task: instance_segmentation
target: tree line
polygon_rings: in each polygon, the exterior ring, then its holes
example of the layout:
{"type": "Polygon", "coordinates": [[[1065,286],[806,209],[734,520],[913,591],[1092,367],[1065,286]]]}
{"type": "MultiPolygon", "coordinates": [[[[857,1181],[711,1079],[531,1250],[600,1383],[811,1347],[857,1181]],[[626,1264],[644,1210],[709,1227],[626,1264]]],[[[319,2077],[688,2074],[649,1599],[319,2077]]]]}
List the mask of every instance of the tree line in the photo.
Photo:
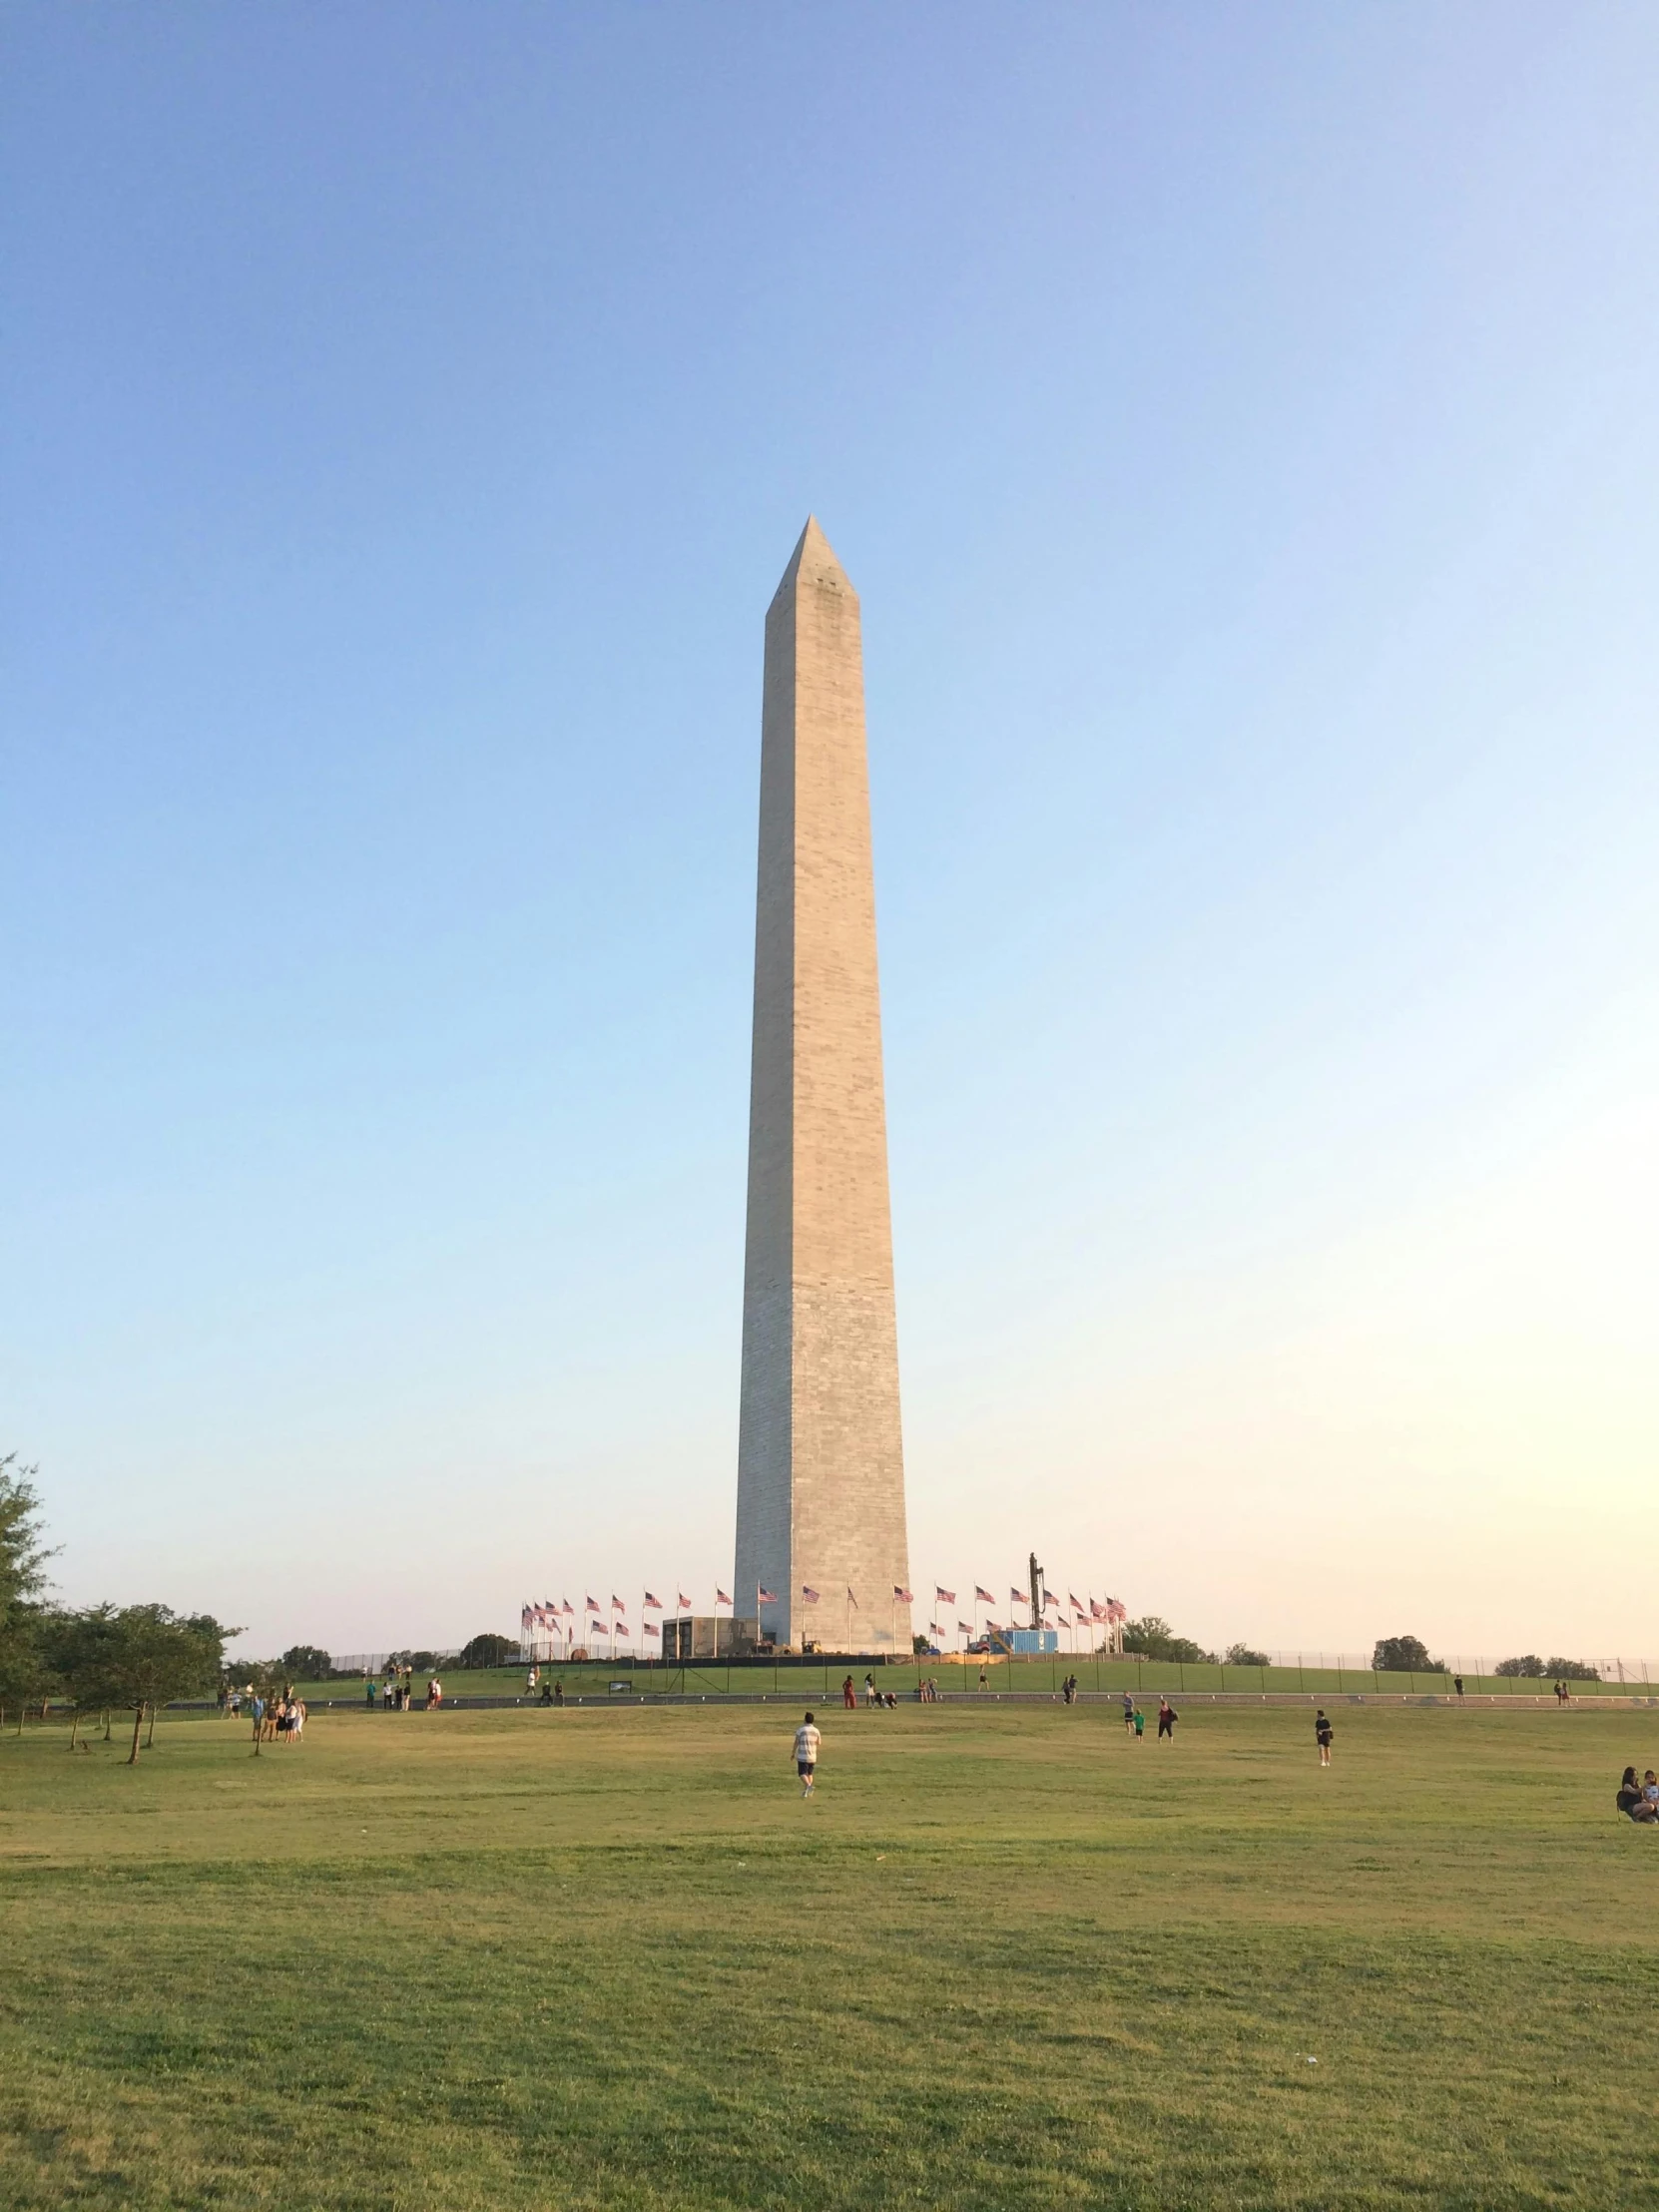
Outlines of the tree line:
{"type": "Polygon", "coordinates": [[[152,1739],[157,1708],[175,1699],[216,1693],[223,1677],[225,1642],[238,1632],[207,1614],[182,1615],[162,1603],[68,1609],[49,1601],[40,1499],[35,1484],[36,1468],[22,1466],[15,1451],[0,1459],[0,1714],[15,1711],[20,1732],[26,1710],[66,1702],[71,1710],[71,1749],[88,1717],[101,1715],[108,1735],[111,1715],[132,1713],[133,1731],[128,1764],[138,1762],[147,1715],[152,1739]]]}

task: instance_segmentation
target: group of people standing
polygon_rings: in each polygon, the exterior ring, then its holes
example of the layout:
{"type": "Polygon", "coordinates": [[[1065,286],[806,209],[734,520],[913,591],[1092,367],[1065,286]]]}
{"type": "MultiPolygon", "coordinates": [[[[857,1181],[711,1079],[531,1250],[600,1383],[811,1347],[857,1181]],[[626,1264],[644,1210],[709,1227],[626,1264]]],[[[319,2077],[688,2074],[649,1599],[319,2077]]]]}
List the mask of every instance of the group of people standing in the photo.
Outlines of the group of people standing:
{"type": "Polygon", "coordinates": [[[298,1743],[306,1717],[305,1701],[294,1694],[292,1685],[285,1685],[280,1695],[268,1699],[250,1685],[243,1689],[230,1688],[225,1701],[232,1719],[239,1718],[245,1706],[250,1713],[255,1742],[277,1741],[287,1744],[298,1743]]]}
{"type": "MultiPolygon", "coordinates": [[[[412,1669],[407,1666],[388,1666],[382,1687],[371,1675],[365,1680],[365,1702],[369,1710],[375,1709],[378,1700],[384,1710],[409,1711],[412,1705],[412,1669]]],[[[430,1711],[441,1707],[443,1695],[441,1681],[434,1676],[427,1680],[423,1709],[430,1711]]]]}

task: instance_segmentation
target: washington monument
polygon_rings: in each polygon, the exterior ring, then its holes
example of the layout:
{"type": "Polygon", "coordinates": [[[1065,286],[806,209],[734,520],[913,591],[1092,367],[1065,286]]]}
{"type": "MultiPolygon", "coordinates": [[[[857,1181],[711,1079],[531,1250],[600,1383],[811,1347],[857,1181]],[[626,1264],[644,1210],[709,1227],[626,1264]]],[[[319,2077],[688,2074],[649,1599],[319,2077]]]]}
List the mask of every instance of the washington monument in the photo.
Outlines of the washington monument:
{"type": "Polygon", "coordinates": [[[769,609],[766,623],[756,955],[734,1609],[781,1643],[866,1651],[910,1648],[910,1619],[858,599],[816,521],[810,518],[769,609]]]}

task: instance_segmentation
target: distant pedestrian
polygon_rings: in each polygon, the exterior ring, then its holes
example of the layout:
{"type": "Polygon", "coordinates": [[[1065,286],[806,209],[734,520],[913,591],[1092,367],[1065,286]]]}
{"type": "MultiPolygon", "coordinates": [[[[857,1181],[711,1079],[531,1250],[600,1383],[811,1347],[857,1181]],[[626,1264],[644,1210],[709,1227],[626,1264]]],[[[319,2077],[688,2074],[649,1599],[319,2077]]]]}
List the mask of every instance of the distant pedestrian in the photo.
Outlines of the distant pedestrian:
{"type": "Polygon", "coordinates": [[[1136,1710],[1134,1697],[1129,1692],[1124,1691],[1122,1701],[1124,1725],[1127,1733],[1134,1734],[1136,1727],[1136,1710]]]}
{"type": "Polygon", "coordinates": [[[1453,1676],[1453,1682],[1454,1694],[1461,1700],[1464,1695],[1464,1680],[1460,1673],[1453,1676]]]}
{"type": "Polygon", "coordinates": [[[1132,1721],[1133,1732],[1137,1742],[1144,1737],[1145,1721],[1144,1716],[1138,1707],[1133,1710],[1132,1721]]]}
{"type": "Polygon", "coordinates": [[[796,1732],[794,1742],[798,1776],[802,1782],[802,1795],[805,1800],[814,1793],[816,1778],[816,1767],[822,1741],[821,1732],[815,1724],[814,1714],[810,1710],[805,1713],[803,1725],[796,1732]]]}
{"type": "Polygon", "coordinates": [[[556,1706],[562,1707],[565,1701],[562,1677],[554,1686],[554,1702],[556,1706]]]}
{"type": "Polygon", "coordinates": [[[849,1672],[844,1678],[841,1687],[841,1695],[843,1708],[847,1710],[855,1709],[856,1703],[856,1697],[853,1679],[849,1672]]]}
{"type": "Polygon", "coordinates": [[[376,1702],[376,1684],[371,1676],[365,1680],[365,1701],[367,1709],[373,1710],[376,1702]]]}
{"type": "Polygon", "coordinates": [[[256,1694],[251,1701],[251,1713],[253,1728],[253,1738],[257,1743],[262,1739],[265,1716],[265,1707],[263,1698],[256,1694]]]}
{"type": "Polygon", "coordinates": [[[878,1702],[874,1681],[871,1673],[866,1672],[863,1682],[863,1689],[866,1706],[875,1706],[878,1702]]]}
{"type": "Polygon", "coordinates": [[[1174,1730],[1179,1716],[1166,1698],[1161,1698],[1158,1711],[1158,1737],[1161,1741],[1166,1738],[1173,1742],[1174,1730]]]}
{"type": "Polygon", "coordinates": [[[1317,1709],[1315,1725],[1321,1768],[1329,1768],[1331,1764],[1331,1754],[1334,1731],[1332,1723],[1323,1709],[1317,1709]]]}

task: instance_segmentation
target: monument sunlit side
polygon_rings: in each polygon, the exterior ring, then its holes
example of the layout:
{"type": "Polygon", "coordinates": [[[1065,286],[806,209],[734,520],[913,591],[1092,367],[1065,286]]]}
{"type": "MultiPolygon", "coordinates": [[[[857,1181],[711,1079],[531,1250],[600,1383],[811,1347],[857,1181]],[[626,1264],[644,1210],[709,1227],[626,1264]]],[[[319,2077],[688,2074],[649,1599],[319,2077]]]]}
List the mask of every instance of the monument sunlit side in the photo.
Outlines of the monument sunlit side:
{"type": "Polygon", "coordinates": [[[858,599],[815,520],[809,520],[768,612],[766,629],[754,1019],[736,1560],[735,1608],[780,1642],[872,1652],[909,1646],[908,1576],[858,599]]]}

